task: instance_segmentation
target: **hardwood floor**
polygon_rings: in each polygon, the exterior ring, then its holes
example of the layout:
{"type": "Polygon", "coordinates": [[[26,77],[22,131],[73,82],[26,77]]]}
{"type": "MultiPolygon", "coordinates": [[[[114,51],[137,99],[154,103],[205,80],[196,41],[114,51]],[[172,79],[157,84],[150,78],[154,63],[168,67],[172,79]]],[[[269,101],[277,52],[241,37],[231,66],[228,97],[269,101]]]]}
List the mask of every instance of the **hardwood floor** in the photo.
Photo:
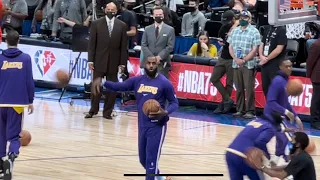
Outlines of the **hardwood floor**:
{"type": "MultiPolygon", "coordinates": [[[[119,112],[117,117],[112,120],[104,120],[101,116],[91,119],[84,119],[83,112],[87,112],[89,107],[59,103],[55,102],[37,100],[35,103],[35,111],[33,115],[25,115],[24,129],[31,132],[33,139],[29,146],[21,148],[21,155],[15,164],[14,175],[14,180],[98,180],[145,179],[140,177],[124,177],[123,174],[134,173],[134,174],[145,173],[138,160],[137,139],[137,120],[135,112],[119,112]]],[[[192,179],[229,179],[224,155],[225,149],[242,128],[240,127],[193,120],[188,120],[180,118],[172,118],[169,124],[165,141],[162,151],[159,167],[162,173],[223,173],[225,177],[172,177],[173,180],[192,179]]],[[[317,171],[320,172],[320,156],[314,156],[317,171]]],[[[274,149],[274,140],[269,145],[270,149],[274,149]]],[[[313,138],[319,146],[320,142],[318,138],[313,138]]],[[[318,173],[318,178],[320,178],[320,173],[318,173]]]]}

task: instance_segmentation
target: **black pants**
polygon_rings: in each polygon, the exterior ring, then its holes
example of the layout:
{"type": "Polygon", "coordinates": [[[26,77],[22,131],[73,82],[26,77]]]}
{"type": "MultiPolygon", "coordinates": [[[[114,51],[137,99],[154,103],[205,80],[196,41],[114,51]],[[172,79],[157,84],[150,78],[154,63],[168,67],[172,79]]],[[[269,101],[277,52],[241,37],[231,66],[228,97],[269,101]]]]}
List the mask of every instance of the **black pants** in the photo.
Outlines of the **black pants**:
{"type": "Polygon", "coordinates": [[[221,95],[223,99],[223,101],[227,101],[231,99],[230,98],[233,88],[233,71],[232,64],[233,60],[231,59],[225,59],[219,58],[218,61],[213,70],[213,72],[210,80],[212,83],[217,89],[221,95]],[[224,87],[220,80],[225,74],[226,76],[226,86],[224,87]]]}
{"type": "Polygon", "coordinates": [[[279,60],[275,59],[272,60],[266,64],[262,66],[261,71],[262,88],[264,93],[265,97],[267,97],[268,90],[271,83],[273,79],[277,74],[277,73],[279,70],[279,60]]]}
{"type": "Polygon", "coordinates": [[[311,107],[310,109],[313,122],[320,122],[320,83],[312,83],[313,87],[313,93],[311,103],[311,107]]]}
{"type": "MultiPolygon", "coordinates": [[[[105,95],[104,105],[103,112],[103,116],[111,116],[112,112],[113,111],[117,95],[117,93],[113,92],[107,92],[105,95]]],[[[99,105],[101,98],[101,94],[95,95],[91,94],[91,108],[89,112],[95,114],[99,112],[99,105]]],[[[105,75],[105,73],[94,71],[93,74],[93,81],[98,78],[106,76],[107,77],[106,79],[110,81],[117,82],[118,82],[118,79],[117,74],[111,74],[105,75]]]]}

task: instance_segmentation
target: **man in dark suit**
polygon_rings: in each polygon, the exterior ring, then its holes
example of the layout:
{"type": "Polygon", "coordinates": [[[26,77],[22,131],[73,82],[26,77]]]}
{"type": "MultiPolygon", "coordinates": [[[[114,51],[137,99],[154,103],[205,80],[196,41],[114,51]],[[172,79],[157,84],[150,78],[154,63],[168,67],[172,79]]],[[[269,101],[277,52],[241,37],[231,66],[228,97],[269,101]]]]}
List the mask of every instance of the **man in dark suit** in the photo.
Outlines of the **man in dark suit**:
{"type": "MultiPolygon", "coordinates": [[[[174,28],[164,23],[163,24],[164,17],[164,13],[161,7],[155,7],[153,10],[153,15],[155,23],[146,27],[142,37],[141,45],[143,56],[143,62],[149,57],[155,56],[159,65],[158,68],[159,72],[168,78],[168,74],[170,65],[171,57],[170,59],[170,54],[173,50],[175,41],[175,33],[174,28]]],[[[144,62],[140,64],[143,66],[144,62]]]]}
{"type": "MultiPolygon", "coordinates": [[[[88,65],[91,70],[93,70],[93,80],[102,77],[106,76],[106,79],[112,81],[117,82],[118,78],[117,76],[119,68],[123,68],[126,67],[128,57],[127,40],[127,27],[125,23],[115,17],[117,13],[117,7],[116,2],[111,2],[106,5],[105,12],[106,16],[92,22],[90,29],[90,38],[88,46],[88,65]]],[[[111,115],[113,110],[117,94],[109,92],[105,96],[105,101],[103,112],[103,117],[107,119],[112,119],[111,115]]],[[[98,95],[91,95],[91,108],[89,112],[84,118],[91,118],[98,113],[99,109],[99,104],[101,96],[100,94],[98,95]]]]}
{"type": "Polygon", "coordinates": [[[311,79],[312,84],[313,88],[313,92],[312,97],[310,110],[312,119],[311,123],[311,127],[320,130],[320,50],[320,39],[317,39],[314,44],[312,44],[309,50],[309,53],[308,58],[306,62],[307,66],[307,77],[311,79]]]}

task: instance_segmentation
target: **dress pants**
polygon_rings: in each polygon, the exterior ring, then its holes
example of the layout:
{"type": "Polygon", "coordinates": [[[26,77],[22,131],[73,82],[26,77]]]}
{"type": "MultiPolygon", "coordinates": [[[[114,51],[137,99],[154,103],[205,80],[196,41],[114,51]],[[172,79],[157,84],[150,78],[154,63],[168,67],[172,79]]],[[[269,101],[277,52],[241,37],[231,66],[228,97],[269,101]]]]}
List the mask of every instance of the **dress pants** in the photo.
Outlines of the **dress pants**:
{"type": "MultiPolygon", "coordinates": [[[[103,112],[103,116],[111,116],[111,115],[113,111],[116,99],[117,93],[108,91],[105,95],[104,105],[103,112]]],[[[95,95],[91,94],[91,108],[89,112],[90,113],[97,114],[99,111],[100,106],[99,105],[101,98],[101,94],[95,95]]],[[[93,81],[98,78],[106,76],[106,79],[109,81],[118,82],[118,79],[117,74],[107,74],[95,71],[93,73],[93,81]]]]}
{"type": "Polygon", "coordinates": [[[320,83],[312,83],[313,88],[313,92],[312,97],[310,110],[311,112],[312,122],[315,123],[315,122],[320,123],[320,83]]]}
{"type": "Polygon", "coordinates": [[[251,113],[255,114],[255,70],[253,69],[248,69],[248,68],[244,66],[239,68],[234,68],[234,76],[233,80],[236,87],[236,108],[237,112],[246,113],[250,112],[251,113]]]}
{"type": "Polygon", "coordinates": [[[263,92],[265,96],[266,98],[267,96],[268,90],[271,83],[273,79],[277,74],[280,69],[279,68],[279,61],[278,59],[274,59],[272,60],[266,64],[262,66],[261,70],[261,74],[262,86],[263,92]]]}

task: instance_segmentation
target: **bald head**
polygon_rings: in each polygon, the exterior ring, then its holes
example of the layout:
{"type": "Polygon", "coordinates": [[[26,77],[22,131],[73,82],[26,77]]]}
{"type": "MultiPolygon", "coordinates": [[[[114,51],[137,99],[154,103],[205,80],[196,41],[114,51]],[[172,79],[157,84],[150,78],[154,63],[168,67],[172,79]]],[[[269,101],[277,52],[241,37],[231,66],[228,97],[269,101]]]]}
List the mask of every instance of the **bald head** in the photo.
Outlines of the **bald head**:
{"type": "Polygon", "coordinates": [[[108,12],[113,14],[116,15],[117,13],[117,5],[113,2],[111,2],[107,4],[105,9],[105,13],[108,14],[108,12]]]}

